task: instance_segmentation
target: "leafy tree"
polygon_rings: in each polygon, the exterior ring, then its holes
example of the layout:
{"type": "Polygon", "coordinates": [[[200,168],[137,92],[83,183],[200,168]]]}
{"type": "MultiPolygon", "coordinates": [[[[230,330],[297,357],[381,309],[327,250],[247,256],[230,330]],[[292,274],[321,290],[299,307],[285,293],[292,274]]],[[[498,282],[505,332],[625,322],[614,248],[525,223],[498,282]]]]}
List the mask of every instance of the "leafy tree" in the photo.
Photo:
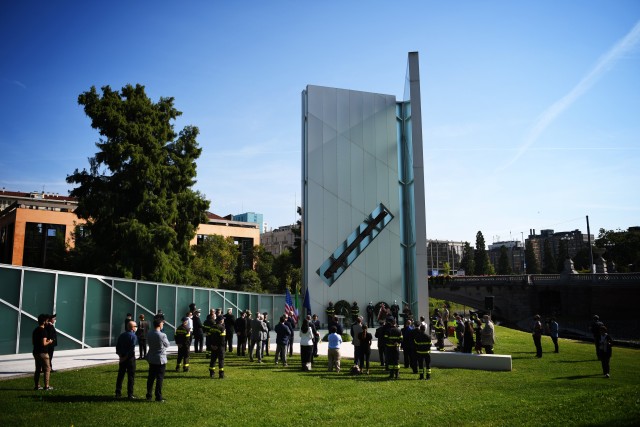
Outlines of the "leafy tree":
{"type": "Polygon", "coordinates": [[[600,229],[598,238],[595,241],[595,246],[607,249],[603,256],[608,261],[613,261],[616,265],[617,272],[636,272],[640,271],[640,227],[630,227],[628,231],[616,230],[617,231],[600,229]]]}
{"type": "Polygon", "coordinates": [[[476,243],[474,257],[475,264],[475,268],[474,275],[486,275],[490,274],[490,266],[491,264],[489,258],[488,253],[485,246],[485,241],[481,231],[478,231],[476,237],[476,243]]]}
{"type": "Polygon", "coordinates": [[[590,261],[590,252],[588,247],[584,247],[577,252],[573,259],[574,263],[574,267],[577,271],[582,272],[592,272],[590,261]]]}
{"type": "Polygon", "coordinates": [[[444,262],[443,265],[443,273],[446,275],[450,275],[451,273],[451,268],[449,263],[448,262],[444,262]]]}
{"type": "Polygon", "coordinates": [[[543,265],[542,272],[545,274],[551,274],[556,272],[557,266],[552,247],[551,243],[549,239],[545,239],[543,245],[543,265]]]}
{"type": "Polygon", "coordinates": [[[101,96],[94,87],[78,96],[78,101],[101,136],[96,145],[99,151],[89,161],[89,170],[84,169],[67,176],[67,183],[78,185],[69,193],[78,199],[77,215],[86,221],[89,238],[93,240],[91,257],[99,261],[95,272],[105,274],[165,282],[184,283],[188,278],[187,270],[192,254],[190,243],[199,224],[204,221],[208,203],[201,194],[193,190],[196,174],[196,161],[201,153],[196,138],[199,132],[195,126],[187,126],[177,135],[172,122],[182,114],[173,106],[174,98],[162,98],[156,103],[149,99],[142,85],[127,85],[118,92],[104,85],[101,96]]]}
{"type": "Polygon", "coordinates": [[[202,242],[193,248],[195,255],[191,263],[189,284],[196,286],[217,288],[234,289],[238,288],[235,279],[235,271],[238,260],[238,249],[234,242],[232,237],[224,237],[217,235],[212,235],[206,237],[202,242]]]}
{"type": "Polygon", "coordinates": [[[536,259],[534,251],[532,242],[530,240],[526,240],[525,251],[526,273],[529,274],[540,274],[540,270],[537,259],[536,259]]]}
{"type": "Polygon", "coordinates": [[[511,265],[509,258],[508,249],[503,244],[500,249],[500,254],[498,264],[498,268],[497,273],[501,275],[508,275],[512,274],[512,270],[511,265]]]}
{"type": "Polygon", "coordinates": [[[466,275],[473,275],[475,271],[474,251],[473,247],[470,246],[469,242],[465,242],[463,249],[462,260],[461,258],[460,267],[464,270],[466,275]]]}
{"type": "Polygon", "coordinates": [[[242,290],[247,292],[262,293],[263,291],[261,284],[261,281],[256,271],[246,269],[241,274],[241,284],[242,290]]]}
{"type": "Polygon", "coordinates": [[[261,283],[262,289],[266,292],[277,293],[278,285],[278,280],[273,273],[273,268],[275,261],[274,255],[267,251],[262,245],[254,247],[253,253],[255,269],[261,283]]]}

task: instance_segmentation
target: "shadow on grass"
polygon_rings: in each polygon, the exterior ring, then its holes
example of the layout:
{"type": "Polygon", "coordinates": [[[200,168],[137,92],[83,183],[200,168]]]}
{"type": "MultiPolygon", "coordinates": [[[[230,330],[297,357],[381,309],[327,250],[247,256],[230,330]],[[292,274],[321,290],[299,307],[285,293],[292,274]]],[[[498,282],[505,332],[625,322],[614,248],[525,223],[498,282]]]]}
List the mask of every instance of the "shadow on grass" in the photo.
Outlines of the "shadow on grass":
{"type": "Polygon", "coordinates": [[[123,402],[132,403],[146,402],[145,398],[139,398],[131,401],[125,398],[115,398],[114,396],[96,395],[58,395],[53,392],[38,392],[28,396],[21,396],[20,399],[43,400],[53,403],[81,403],[108,402],[119,403],[123,402]]]}
{"type": "Polygon", "coordinates": [[[571,364],[578,363],[582,363],[597,362],[597,360],[591,359],[587,360],[557,360],[550,362],[553,363],[571,364]]]}
{"type": "Polygon", "coordinates": [[[602,374],[591,374],[589,375],[578,375],[563,377],[557,377],[553,379],[562,380],[577,380],[591,378],[602,377],[602,374]]]}

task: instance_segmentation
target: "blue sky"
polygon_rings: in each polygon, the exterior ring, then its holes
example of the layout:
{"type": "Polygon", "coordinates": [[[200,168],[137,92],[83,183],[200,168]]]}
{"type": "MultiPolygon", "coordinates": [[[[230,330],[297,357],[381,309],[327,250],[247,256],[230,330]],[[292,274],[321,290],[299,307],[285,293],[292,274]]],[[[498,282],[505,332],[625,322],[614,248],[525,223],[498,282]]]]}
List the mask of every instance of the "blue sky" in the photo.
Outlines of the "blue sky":
{"type": "Polygon", "coordinates": [[[199,127],[203,153],[198,163],[198,188],[211,202],[211,211],[220,215],[260,211],[271,228],[294,222],[296,204],[300,204],[301,92],[309,83],[403,96],[407,51],[420,51],[428,239],[474,241],[477,230],[483,231],[487,243],[528,235],[529,229],[586,230],[585,215],[589,215],[592,231],[640,226],[640,0],[562,1],[330,1],[316,2],[294,1],[224,1],[1,2],[0,7],[0,186],[8,190],[68,193],[65,176],[87,166],[99,136],[77,102],[78,95],[92,86],[119,89],[128,83],[145,85],[151,99],[171,95],[182,114],[175,129],[191,124],[199,127]]]}

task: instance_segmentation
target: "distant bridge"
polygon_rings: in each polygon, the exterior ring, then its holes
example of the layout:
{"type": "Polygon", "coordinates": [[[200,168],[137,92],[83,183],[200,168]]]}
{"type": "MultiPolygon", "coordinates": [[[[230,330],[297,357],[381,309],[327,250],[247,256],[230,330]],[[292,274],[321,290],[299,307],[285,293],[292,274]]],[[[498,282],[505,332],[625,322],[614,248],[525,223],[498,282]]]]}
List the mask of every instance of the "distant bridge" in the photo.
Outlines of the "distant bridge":
{"type": "Polygon", "coordinates": [[[587,333],[587,327],[594,314],[598,314],[616,338],[640,339],[640,273],[616,273],[614,274],[557,274],[494,276],[467,276],[437,277],[429,278],[429,296],[483,310],[485,309],[485,297],[493,297],[493,316],[506,324],[527,329],[533,315],[556,316],[564,330],[580,335],[587,333]]]}

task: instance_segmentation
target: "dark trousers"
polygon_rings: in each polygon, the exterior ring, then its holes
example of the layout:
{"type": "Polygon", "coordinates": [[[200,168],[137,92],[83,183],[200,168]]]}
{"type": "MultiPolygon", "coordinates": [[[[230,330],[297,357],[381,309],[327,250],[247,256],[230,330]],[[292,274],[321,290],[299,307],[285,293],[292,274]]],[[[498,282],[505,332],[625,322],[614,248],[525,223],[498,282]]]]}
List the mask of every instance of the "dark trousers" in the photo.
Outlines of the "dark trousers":
{"type": "Polygon", "coordinates": [[[360,365],[361,369],[366,369],[367,372],[369,370],[370,360],[371,351],[369,347],[365,350],[361,351],[361,362],[362,364],[360,365]]]}
{"type": "Polygon", "coordinates": [[[116,390],[115,392],[116,396],[120,396],[122,393],[122,385],[124,378],[126,372],[127,375],[127,396],[133,396],[134,392],[135,371],[136,367],[136,360],[134,356],[132,356],[123,361],[120,362],[116,384],[116,390]]]}
{"type": "Polygon", "coordinates": [[[387,347],[385,358],[386,357],[388,368],[390,372],[390,376],[394,374],[397,379],[399,368],[400,368],[399,361],[399,349],[396,345],[392,345],[387,347]]]}
{"type": "Polygon", "coordinates": [[[368,328],[373,328],[374,324],[374,319],[372,314],[367,314],[367,324],[368,328]]]}
{"type": "Polygon", "coordinates": [[[485,345],[484,347],[486,354],[494,354],[493,346],[491,345],[485,345]]]}
{"type": "Polygon", "coordinates": [[[383,347],[378,347],[379,355],[380,362],[382,366],[386,366],[387,365],[385,362],[385,348],[383,347]]]}
{"type": "Polygon", "coordinates": [[[204,337],[202,330],[198,332],[194,333],[194,351],[197,353],[201,353],[203,349],[203,345],[204,337]]]}
{"type": "Polygon", "coordinates": [[[236,335],[238,339],[237,348],[237,356],[242,355],[244,356],[246,352],[246,339],[245,335],[241,334],[236,335]]]}
{"type": "Polygon", "coordinates": [[[300,347],[301,353],[301,365],[303,370],[307,370],[307,368],[310,368],[310,364],[312,363],[312,357],[313,347],[312,345],[310,346],[302,346],[300,347]]]}
{"type": "Polygon", "coordinates": [[[318,345],[319,339],[318,337],[314,337],[313,340],[313,357],[318,357],[318,345]]]}
{"type": "Polygon", "coordinates": [[[603,374],[607,376],[610,372],[610,360],[611,356],[603,353],[602,351],[601,353],[601,357],[600,357],[602,368],[603,374]]]}
{"type": "Polygon", "coordinates": [[[542,353],[541,336],[539,335],[533,335],[533,338],[534,344],[536,348],[536,357],[542,357],[542,353]]]}
{"type": "Polygon", "coordinates": [[[411,368],[415,374],[416,372],[417,374],[417,365],[416,354],[414,348],[405,348],[403,351],[404,367],[407,368],[411,368]]]}
{"type": "Polygon", "coordinates": [[[210,376],[213,377],[215,373],[215,367],[217,361],[219,370],[219,377],[222,378],[224,377],[224,372],[225,350],[225,345],[212,350],[209,368],[210,376]]]}
{"type": "Polygon", "coordinates": [[[147,353],[147,348],[146,339],[142,339],[138,338],[139,350],[139,357],[141,358],[145,358],[147,353]]]}
{"type": "Polygon", "coordinates": [[[431,357],[429,353],[423,354],[418,354],[420,353],[416,354],[419,371],[422,376],[429,375],[431,374],[431,370],[430,365],[431,361],[431,357]]]}
{"type": "Polygon", "coordinates": [[[361,347],[359,346],[354,346],[354,364],[358,365],[361,369],[363,367],[362,364],[362,354],[361,347]]]}
{"type": "Polygon", "coordinates": [[[554,337],[552,336],[551,338],[554,345],[555,353],[558,353],[559,351],[558,341],[558,337],[554,337]]]}
{"type": "Polygon", "coordinates": [[[288,353],[289,357],[292,357],[293,353],[293,345],[294,337],[292,336],[290,336],[288,346],[288,353]]]}
{"type": "Polygon", "coordinates": [[[262,361],[262,340],[257,339],[259,340],[252,339],[251,342],[249,350],[249,356],[251,361],[253,361],[254,354],[253,353],[255,347],[255,356],[259,362],[262,361]]]}
{"type": "Polygon", "coordinates": [[[225,342],[227,347],[227,351],[230,352],[234,351],[233,350],[233,339],[234,333],[230,331],[226,331],[225,338],[225,342]]]}
{"type": "Polygon", "coordinates": [[[151,399],[154,381],[156,382],[155,389],[155,400],[163,400],[162,391],[162,386],[166,368],[166,364],[149,364],[149,369],[147,381],[147,393],[146,395],[147,399],[151,399]]]}
{"type": "Polygon", "coordinates": [[[269,336],[267,336],[267,339],[262,341],[263,351],[263,355],[269,356],[269,352],[270,340],[269,336]]]}
{"type": "Polygon", "coordinates": [[[178,355],[176,367],[176,370],[178,370],[182,362],[183,366],[183,370],[186,372],[189,368],[189,358],[190,344],[186,343],[188,344],[183,344],[178,347],[178,355]]]}

